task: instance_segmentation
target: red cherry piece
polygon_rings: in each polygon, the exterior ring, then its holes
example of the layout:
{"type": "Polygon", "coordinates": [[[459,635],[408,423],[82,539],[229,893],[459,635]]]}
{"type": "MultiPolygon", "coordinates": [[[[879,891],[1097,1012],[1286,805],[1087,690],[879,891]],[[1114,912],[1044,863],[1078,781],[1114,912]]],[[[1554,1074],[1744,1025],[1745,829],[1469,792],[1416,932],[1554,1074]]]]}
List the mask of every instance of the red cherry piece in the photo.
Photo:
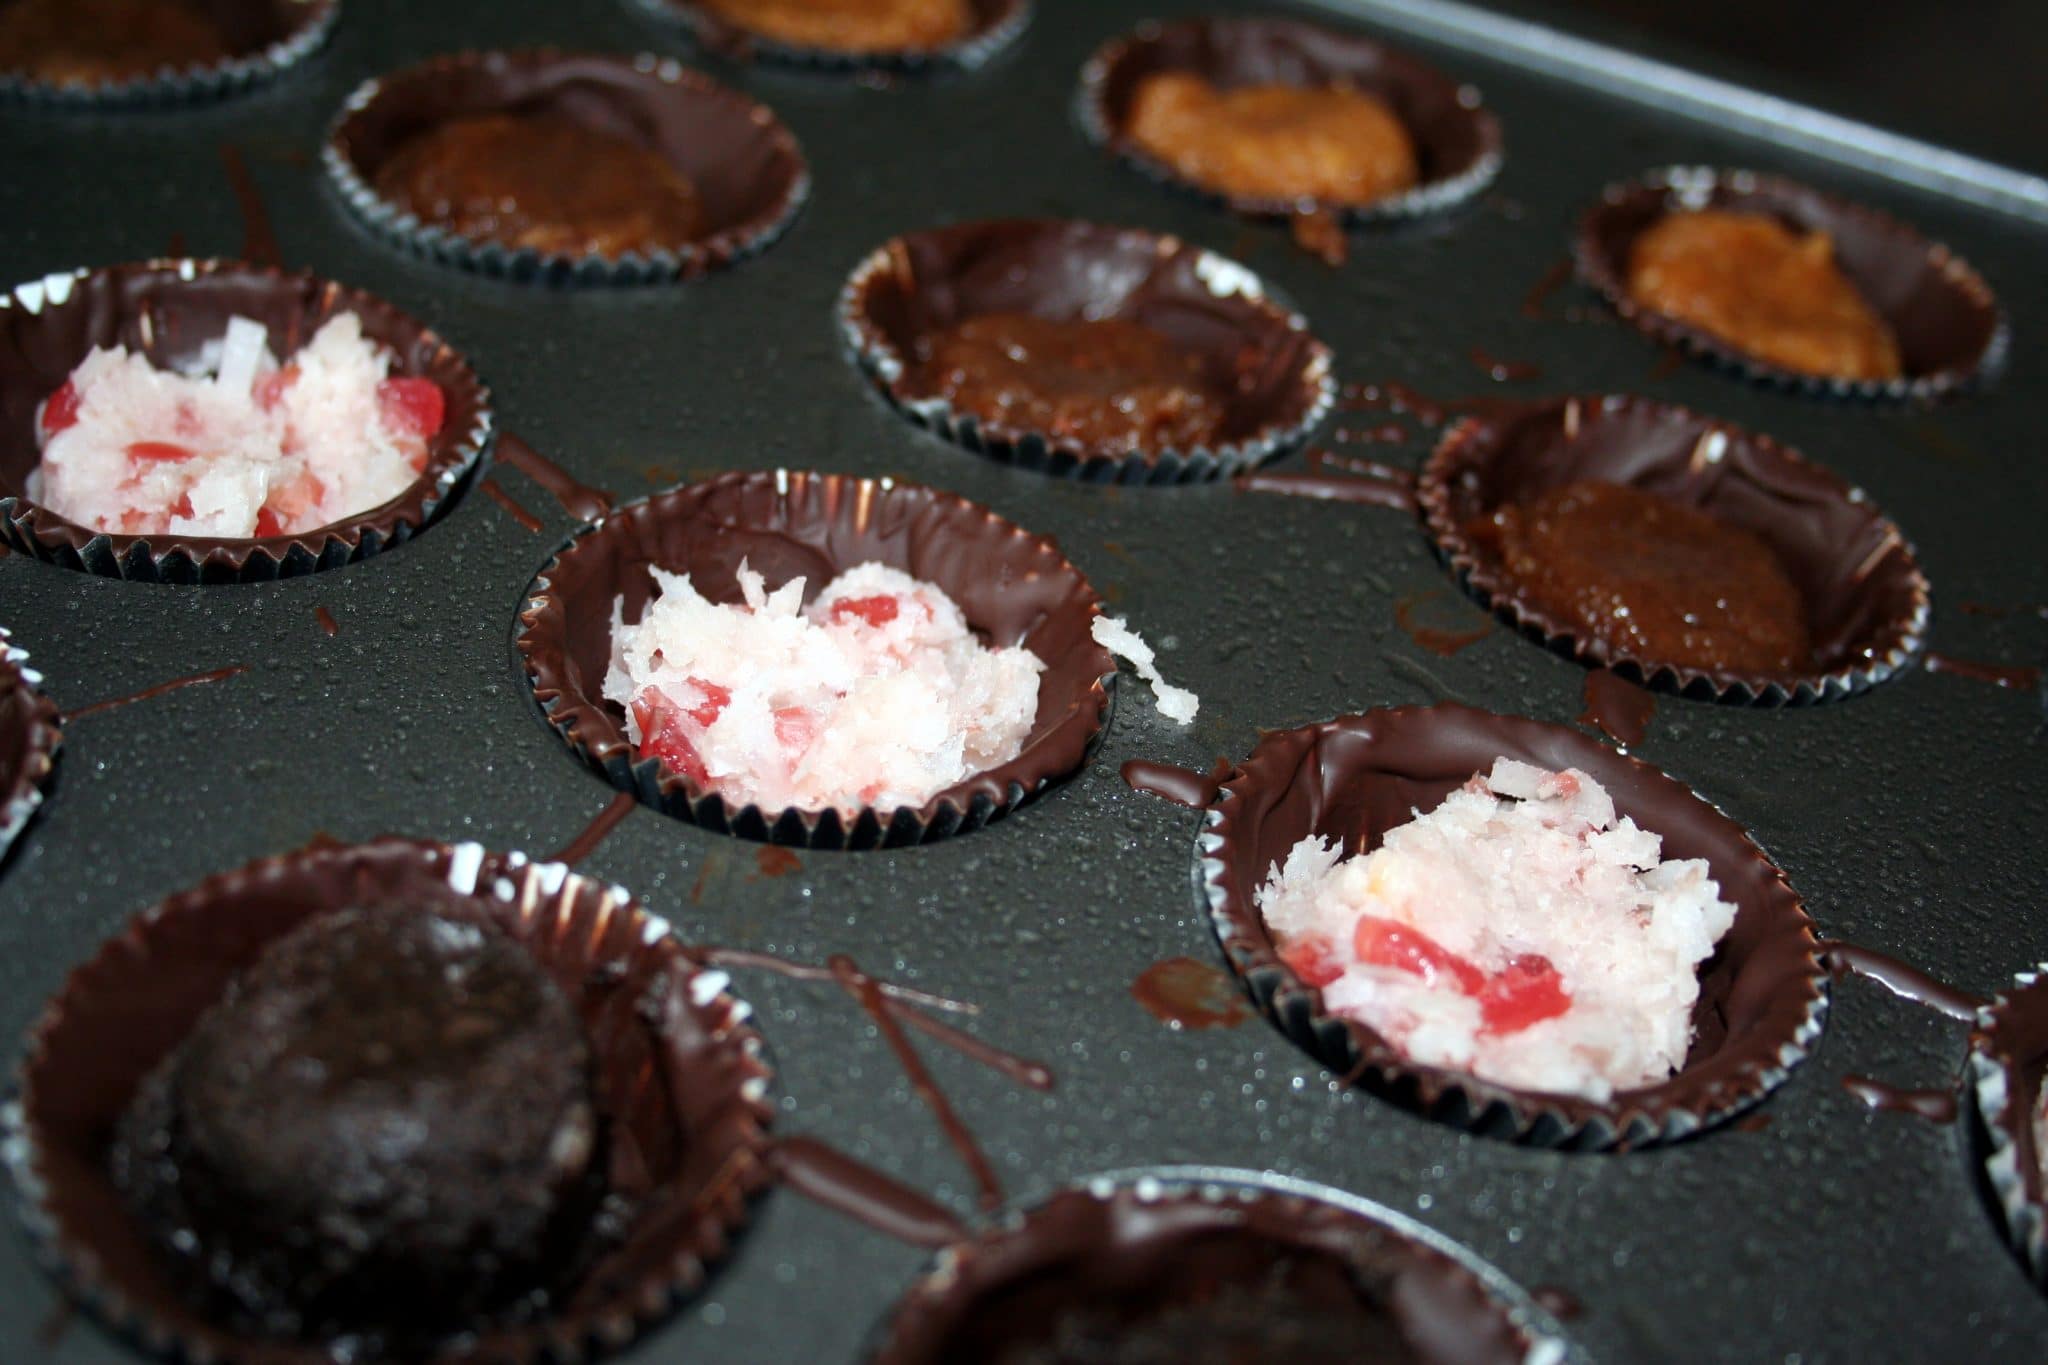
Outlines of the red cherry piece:
{"type": "Polygon", "coordinates": [[[1422,931],[1393,920],[1372,916],[1361,916],[1354,931],[1354,947],[1360,961],[1410,972],[1432,985],[1447,976],[1458,990],[1476,996],[1486,984],[1486,975],[1471,962],[1447,950],[1422,931]]]}
{"type": "Polygon", "coordinates": [[[266,412],[275,408],[285,393],[299,377],[297,366],[287,366],[259,377],[254,383],[252,394],[257,405],[266,412]]]}
{"type": "Polygon", "coordinates": [[[1337,980],[1345,970],[1335,959],[1333,945],[1318,936],[1298,940],[1281,950],[1280,956],[1287,967],[1308,986],[1319,988],[1337,980]]]}
{"type": "Polygon", "coordinates": [[[128,445],[126,452],[131,459],[141,462],[183,462],[195,457],[199,452],[188,446],[170,442],[154,441],[139,441],[128,445]]]}
{"type": "Polygon", "coordinates": [[[716,721],[731,699],[730,688],[692,676],[687,681],[704,694],[704,700],[698,705],[688,710],[687,714],[700,725],[707,727],[716,721]]]}
{"type": "Polygon", "coordinates": [[[840,622],[850,616],[856,617],[872,627],[880,627],[895,620],[900,613],[901,603],[899,598],[887,594],[858,598],[844,598],[834,603],[829,614],[834,622],[840,622]]]}
{"type": "Polygon", "coordinates": [[[194,516],[194,510],[189,491],[181,494],[177,502],[171,509],[171,515],[175,517],[190,518],[194,516]]]}
{"type": "Polygon", "coordinates": [[[640,750],[643,754],[656,757],[690,781],[700,786],[708,785],[708,772],[696,748],[683,728],[683,714],[654,688],[645,688],[633,699],[632,708],[641,733],[640,750]]]}
{"type": "Polygon", "coordinates": [[[420,378],[394,378],[381,381],[378,391],[381,414],[386,425],[401,433],[430,439],[440,431],[445,420],[445,398],[440,388],[431,380],[420,378]]]}
{"type": "Polygon", "coordinates": [[[283,534],[283,526],[274,511],[267,504],[260,508],[256,517],[254,531],[255,538],[262,539],[276,537],[283,534]]]}
{"type": "Polygon", "coordinates": [[[1571,999],[1558,972],[1546,957],[1532,954],[1518,957],[1500,972],[1495,974],[1478,994],[1484,1031],[1496,1034],[1511,1034],[1569,1011],[1571,999]]]}
{"type": "Polygon", "coordinates": [[[46,400],[41,419],[42,430],[47,438],[77,424],[81,400],[74,384],[68,380],[46,400]]]}
{"type": "Polygon", "coordinates": [[[777,742],[787,750],[801,752],[809,747],[815,735],[815,721],[811,713],[800,707],[777,708],[774,713],[774,723],[777,742]]]}

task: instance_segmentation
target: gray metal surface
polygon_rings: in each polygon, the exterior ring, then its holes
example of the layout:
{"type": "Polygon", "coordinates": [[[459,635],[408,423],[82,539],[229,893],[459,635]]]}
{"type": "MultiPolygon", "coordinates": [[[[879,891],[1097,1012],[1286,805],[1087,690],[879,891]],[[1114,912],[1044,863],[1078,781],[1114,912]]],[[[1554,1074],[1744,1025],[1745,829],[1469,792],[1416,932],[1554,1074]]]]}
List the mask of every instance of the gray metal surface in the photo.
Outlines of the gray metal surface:
{"type": "MultiPolygon", "coordinates": [[[[1163,957],[1221,960],[1189,886],[1195,814],[1126,791],[1115,768],[1136,755],[1192,763],[1247,753],[1261,728],[1447,696],[1566,723],[1580,712],[1581,669],[1499,631],[1449,660],[1421,651],[1394,623],[1396,601],[1448,587],[1414,525],[1389,512],[1192,489],[1085,488],[991,465],[905,425],[838,354],[830,309],[845,270],[886,235],[950,218],[1011,213],[1080,215],[1171,230],[1245,260],[1305,308],[1348,380],[1399,379],[1436,394],[1614,388],[1674,398],[1777,434],[1866,487],[1918,543],[1936,592],[1935,647],[1972,658],[2042,663],[2048,623],[1957,610],[2048,602],[2038,523],[2048,502],[2042,230],[1439,46],[1419,50],[1482,87],[1508,129],[1509,165],[1484,207],[1406,232],[1363,236],[1341,272],[1108,162],[1082,142],[1067,114],[1074,73],[1095,43],[1144,16],[1213,4],[1048,0],[1019,47],[972,78],[875,90],[783,72],[721,70],[787,119],[811,155],[817,194],[786,240],[744,268],[683,287],[572,293],[496,283],[421,264],[371,240],[321,182],[312,153],[327,118],[357,80],[439,49],[532,43],[685,50],[618,3],[350,3],[334,43],[298,74],[254,96],[204,110],[107,116],[0,111],[0,275],[10,280],[165,251],[234,254],[242,231],[218,146],[244,149],[289,258],[413,309],[469,352],[508,426],[588,480],[629,496],[707,470],[789,464],[910,477],[958,490],[1061,543],[1205,702],[1192,732],[1157,719],[1128,692],[1093,768],[991,830],[925,849],[804,858],[794,875],[763,877],[757,850],[638,810],[585,862],[703,939],[813,959],[846,950],[871,969],[982,1003],[977,1032],[1055,1065],[1060,1088],[1043,1098],[939,1051],[931,1062],[1022,1202],[1089,1172],[1178,1162],[1276,1169],[1408,1210],[1529,1286],[1563,1285],[1587,1305],[1570,1331],[1595,1360],[2043,1359],[2048,1305],[2023,1277],[1971,1187],[1959,1129],[1867,1113],[1838,1086],[1848,1070],[1937,1085],[1957,1072],[1963,1031],[1855,981],[1839,986],[1823,1045],[1768,1107],[1769,1125],[1630,1156],[1561,1156],[1474,1139],[1331,1085],[1257,1017],[1232,1030],[1172,1033],[1138,1007],[1129,984],[1163,957]],[[1665,373],[1652,346],[1622,326],[1524,319],[1517,304],[1562,252],[1571,221],[1606,181],[1692,159],[1790,171],[1893,209],[1969,256],[2003,294],[2018,344],[2001,389],[1933,414],[1849,408],[1755,390],[1693,365],[1665,373]],[[1471,345],[1545,367],[1538,383],[1494,386],[1466,358],[1471,345]]],[[[612,798],[537,718],[508,644],[524,587],[571,523],[541,491],[504,468],[496,477],[548,526],[535,536],[474,489],[416,542],[356,567],[275,585],[180,590],[103,581],[12,556],[0,560],[0,612],[67,708],[230,663],[251,671],[73,724],[54,794],[0,877],[0,1059],[69,970],[138,908],[207,874],[308,840],[401,832],[552,852],[612,798]]],[[[2042,699],[1916,671],[1848,704],[1749,712],[1664,699],[1641,752],[1731,811],[1782,862],[1827,932],[1908,955],[1959,984],[1988,991],[2048,953],[2040,849],[2042,699]]],[[[845,1363],[924,1257],[778,1191],[707,1291],[629,1359],[845,1363]]],[[[972,1186],[867,1023],[832,989],[745,976],[776,1060],[785,1129],[819,1134],[968,1211],[972,1186]]],[[[0,1231],[0,1361],[118,1362],[135,1356],[84,1320],[45,1334],[59,1300],[9,1228],[0,1231]]]]}

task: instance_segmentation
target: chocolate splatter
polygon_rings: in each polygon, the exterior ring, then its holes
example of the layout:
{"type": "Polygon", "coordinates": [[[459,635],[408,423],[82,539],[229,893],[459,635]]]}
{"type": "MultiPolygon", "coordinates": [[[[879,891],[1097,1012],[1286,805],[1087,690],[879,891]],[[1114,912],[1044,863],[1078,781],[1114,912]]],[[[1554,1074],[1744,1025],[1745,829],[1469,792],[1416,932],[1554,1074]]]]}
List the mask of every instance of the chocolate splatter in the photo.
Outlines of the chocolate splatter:
{"type": "Polygon", "coordinates": [[[326,606],[322,605],[316,607],[315,612],[316,621],[325,634],[331,638],[337,635],[339,630],[338,623],[326,606]]]}
{"type": "MultiPolygon", "coordinates": [[[[1396,620],[1403,631],[1418,645],[1442,657],[1450,657],[1494,632],[1492,617],[1480,616],[1477,624],[1460,629],[1431,624],[1421,619],[1425,607],[1431,602],[1451,601],[1442,590],[1432,589],[1400,599],[1396,604],[1396,620]]],[[[1456,612],[1461,618],[1470,619],[1469,610],[1456,612]]]]}
{"type": "Polygon", "coordinates": [[[764,845],[757,851],[756,859],[759,875],[766,878],[778,878],[801,870],[802,862],[798,855],[788,848],[777,845],[764,845]]]}
{"type": "Polygon", "coordinates": [[[1240,992],[1231,977],[1213,965],[1183,955],[1159,962],[1146,969],[1133,983],[1130,993],[1148,1012],[1177,1031],[1236,1027],[1249,1016],[1240,992]]]}
{"type": "Polygon", "coordinates": [[[141,690],[135,693],[96,702],[69,712],[65,716],[66,723],[74,722],[94,715],[158,697],[187,687],[224,681],[248,672],[248,666],[234,665],[201,673],[176,678],[141,690]]]}

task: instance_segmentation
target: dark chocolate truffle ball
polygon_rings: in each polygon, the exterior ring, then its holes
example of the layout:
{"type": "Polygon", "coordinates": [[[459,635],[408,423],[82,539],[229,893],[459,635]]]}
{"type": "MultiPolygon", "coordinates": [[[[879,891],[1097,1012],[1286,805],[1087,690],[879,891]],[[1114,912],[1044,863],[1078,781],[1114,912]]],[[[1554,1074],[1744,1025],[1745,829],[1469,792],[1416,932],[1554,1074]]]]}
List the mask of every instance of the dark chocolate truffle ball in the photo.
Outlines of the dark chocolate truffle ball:
{"type": "Polygon", "coordinates": [[[597,1137],[586,1042],[568,1000],[528,953],[492,924],[413,908],[388,906],[321,914],[273,943],[142,1085],[119,1124],[113,1173],[155,1234],[237,1318],[266,1333],[415,1339],[478,1326],[539,1298],[573,1258],[599,1193],[592,1165],[597,1137]]]}

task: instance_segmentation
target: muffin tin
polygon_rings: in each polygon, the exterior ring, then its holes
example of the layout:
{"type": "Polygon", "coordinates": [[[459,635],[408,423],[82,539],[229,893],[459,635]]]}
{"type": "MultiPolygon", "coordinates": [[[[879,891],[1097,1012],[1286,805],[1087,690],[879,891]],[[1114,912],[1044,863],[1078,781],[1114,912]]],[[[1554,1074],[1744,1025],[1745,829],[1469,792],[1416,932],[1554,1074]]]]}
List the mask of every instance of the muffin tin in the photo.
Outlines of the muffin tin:
{"type": "MultiPolygon", "coordinates": [[[[1485,56],[1370,29],[1483,91],[1509,149],[1497,186],[1456,213],[1351,237],[1351,263],[1332,271],[1287,238],[1128,173],[1074,125],[1069,102],[1089,53],[1142,20],[1216,10],[1193,0],[1041,0],[1029,30],[979,71],[887,80],[720,62],[621,0],[411,7],[350,0],[329,46],[266,87],[205,108],[100,114],[16,105],[0,111],[4,282],[169,253],[234,256],[251,239],[221,148],[238,150],[287,262],[388,299],[459,347],[491,389],[500,427],[621,501],[729,469],[807,468],[904,479],[961,493],[1060,547],[1204,704],[1192,730],[1159,719],[1131,685],[1087,770],[988,828],[924,847],[852,852],[774,850],[636,808],[578,866],[673,920],[684,937],[816,962],[843,951],[876,973],[981,1005],[970,1031],[1053,1067],[1058,1086],[1043,1095],[926,1044],[928,1065],[989,1149],[1015,1208],[1100,1173],[1189,1164],[1282,1172],[1411,1214],[1532,1290],[1557,1287],[1583,1308],[1562,1326],[1584,1359],[2042,1358],[2048,1313],[1976,1186],[1966,1128],[1868,1112],[1839,1085],[1851,1071],[1924,1087],[1958,1080],[1962,1030],[1856,979],[1836,984],[1819,1046],[1755,1115],[1653,1152],[1558,1154],[1468,1134],[1332,1083],[1330,1075],[1247,1006],[1235,1027],[1168,1029],[1131,994],[1147,967],[1178,956],[1226,970],[1192,883],[1198,815],[1126,789],[1121,762],[1242,760],[1265,729],[1446,698],[1567,725],[1581,712],[1585,669],[1501,627],[1445,658],[1402,629],[1396,611],[1451,634],[1483,628],[1411,516],[1232,489],[1091,486],[989,462],[905,421],[842,351],[833,300],[862,254],[894,234],[972,217],[1065,216],[1164,231],[1244,263],[1304,314],[1346,383],[1399,381],[1435,398],[1636,391],[1770,434],[1866,490],[1913,542],[1933,590],[1928,648],[1965,661],[2038,667],[2048,653],[2048,564],[2035,549],[2048,476],[2035,453],[2048,413],[2042,228],[1603,97],[1485,56]],[[771,106],[803,144],[815,183],[806,213],[763,254],[700,280],[628,290],[559,289],[485,278],[404,254],[360,225],[321,174],[320,141],[351,89],[440,51],[541,45],[677,56],[771,106]],[[2000,295],[2015,341],[1997,384],[1935,408],[1869,408],[1769,390],[1665,355],[1572,282],[1541,290],[1603,186],[1672,163],[1779,172],[1893,213],[1970,260],[2000,295]],[[1539,379],[1495,382],[1483,356],[1540,365],[1539,379]]],[[[50,796],[0,868],[0,1029],[10,1070],[45,999],[137,909],[218,873],[309,841],[396,833],[548,855],[572,841],[615,796],[543,722],[511,643],[526,587],[578,524],[544,489],[496,458],[421,535],[370,560],[287,582],[175,586],[104,579],[14,553],[0,559],[0,616],[65,711],[237,664],[248,671],[70,720],[50,796]]],[[[1762,710],[1661,696],[1638,754],[1721,806],[1784,870],[1824,933],[1898,954],[1959,986],[1990,993],[2048,955],[2038,815],[2048,797],[2042,696],[1912,667],[1862,697],[1762,710]]],[[[628,1359],[856,1362],[929,1257],[783,1191],[772,1191],[706,1286],[628,1359]]],[[[775,1068],[776,1131],[820,1136],[973,1217],[975,1186],[866,1021],[835,987],[738,970],[775,1068]]],[[[0,1358],[82,1365],[142,1358],[62,1299],[13,1228],[0,1235],[0,1358]]],[[[1430,444],[1334,446],[1336,427],[1379,428],[1387,413],[1335,414],[1312,440],[1413,469],[1430,444]]]]}

